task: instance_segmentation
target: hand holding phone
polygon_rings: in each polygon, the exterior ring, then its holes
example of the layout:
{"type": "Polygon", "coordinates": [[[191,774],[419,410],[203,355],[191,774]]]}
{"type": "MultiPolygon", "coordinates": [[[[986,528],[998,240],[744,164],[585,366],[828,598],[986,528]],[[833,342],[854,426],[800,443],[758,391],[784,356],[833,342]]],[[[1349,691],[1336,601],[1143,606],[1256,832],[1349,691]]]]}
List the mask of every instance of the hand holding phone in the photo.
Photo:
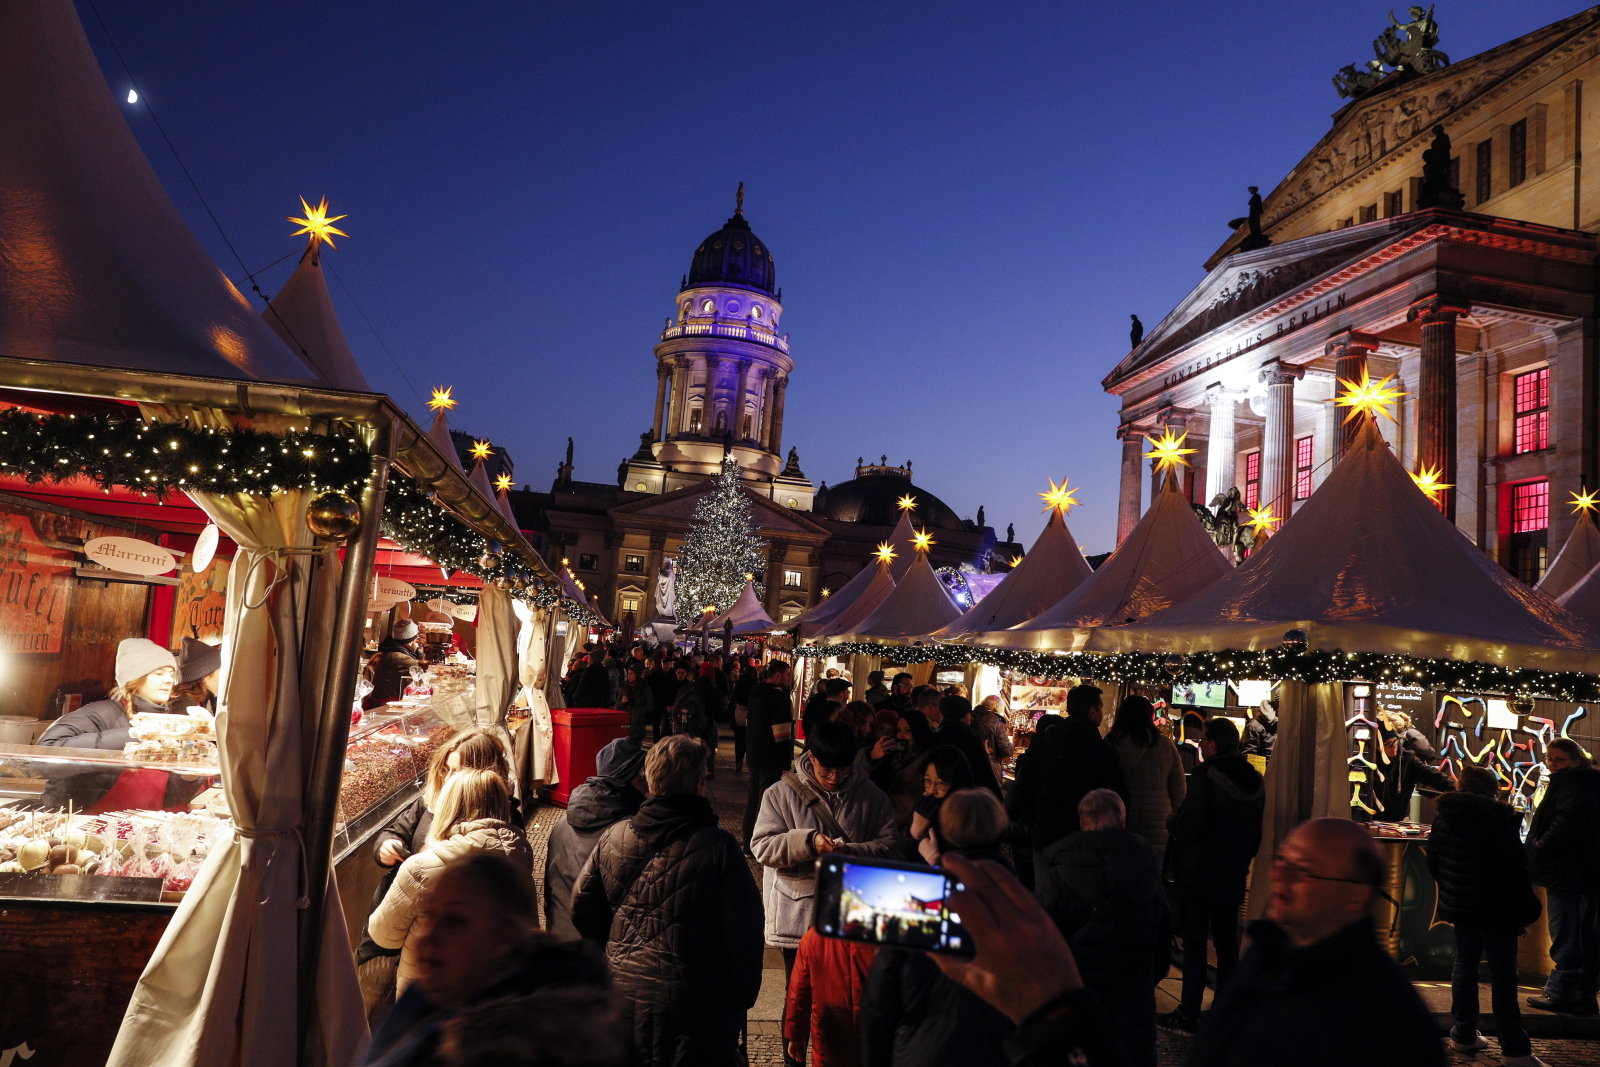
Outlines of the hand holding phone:
{"type": "Polygon", "coordinates": [[[833,852],[822,856],[818,863],[816,903],[813,924],[822,935],[880,945],[929,950],[936,953],[970,956],[974,947],[950,901],[963,886],[952,873],[919,865],[833,852]]]}

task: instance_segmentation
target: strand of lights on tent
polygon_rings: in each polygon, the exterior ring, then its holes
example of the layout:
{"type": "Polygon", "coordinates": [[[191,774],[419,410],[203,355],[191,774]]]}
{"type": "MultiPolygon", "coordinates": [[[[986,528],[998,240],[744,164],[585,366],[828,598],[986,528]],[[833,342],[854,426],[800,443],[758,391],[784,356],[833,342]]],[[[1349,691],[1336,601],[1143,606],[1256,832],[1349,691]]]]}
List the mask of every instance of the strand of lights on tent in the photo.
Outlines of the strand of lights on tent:
{"type": "Polygon", "coordinates": [[[739,465],[730,455],[723,459],[722,470],[711,492],[698,502],[685,540],[679,554],[676,586],[680,626],[698,625],[700,614],[709,607],[720,614],[736,603],[748,580],[757,582],[757,596],[762,596],[759,578],[766,570],[766,543],[754,533],[750,500],[743,489],[739,465]]]}
{"type": "Polygon", "coordinates": [[[1105,653],[1003,650],[959,645],[892,645],[867,642],[809,644],[796,649],[796,655],[809,658],[862,655],[879,657],[889,664],[902,665],[931,662],[941,669],[977,662],[1041,677],[1084,677],[1116,682],[1231,681],[1271,678],[1315,684],[1342,681],[1404,684],[1481,693],[1506,693],[1576,702],[1600,700],[1600,678],[1577,672],[1553,672],[1509,668],[1469,661],[1428,659],[1404,655],[1297,650],[1285,647],[1267,650],[1198,652],[1182,656],[1147,653],[1105,653]]]}

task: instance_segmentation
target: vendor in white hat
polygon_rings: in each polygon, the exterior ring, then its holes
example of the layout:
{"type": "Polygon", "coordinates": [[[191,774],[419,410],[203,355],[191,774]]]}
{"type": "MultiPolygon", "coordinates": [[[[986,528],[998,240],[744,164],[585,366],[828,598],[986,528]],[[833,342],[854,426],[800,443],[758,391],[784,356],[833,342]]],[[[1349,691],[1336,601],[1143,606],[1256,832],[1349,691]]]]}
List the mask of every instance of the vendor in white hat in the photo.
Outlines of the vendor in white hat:
{"type": "Polygon", "coordinates": [[[130,741],[129,716],[135,712],[164,712],[177,678],[177,661],[170,651],[145,638],[129,638],[119,643],[115,666],[116,685],[106,699],[93,702],[63,716],[45,731],[38,741],[39,745],[120,750],[130,741]]]}

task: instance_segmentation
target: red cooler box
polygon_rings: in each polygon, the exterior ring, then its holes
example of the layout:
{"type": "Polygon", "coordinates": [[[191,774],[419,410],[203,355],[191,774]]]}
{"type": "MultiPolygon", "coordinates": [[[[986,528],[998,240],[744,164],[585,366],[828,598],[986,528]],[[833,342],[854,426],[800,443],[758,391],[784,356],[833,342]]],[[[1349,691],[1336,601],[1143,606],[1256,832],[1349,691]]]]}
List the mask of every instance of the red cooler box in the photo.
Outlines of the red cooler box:
{"type": "Polygon", "coordinates": [[[551,797],[555,804],[565,807],[573,789],[595,774],[598,753],[606,744],[628,735],[629,715],[626,711],[585,708],[552,709],[554,752],[560,779],[551,797]]]}

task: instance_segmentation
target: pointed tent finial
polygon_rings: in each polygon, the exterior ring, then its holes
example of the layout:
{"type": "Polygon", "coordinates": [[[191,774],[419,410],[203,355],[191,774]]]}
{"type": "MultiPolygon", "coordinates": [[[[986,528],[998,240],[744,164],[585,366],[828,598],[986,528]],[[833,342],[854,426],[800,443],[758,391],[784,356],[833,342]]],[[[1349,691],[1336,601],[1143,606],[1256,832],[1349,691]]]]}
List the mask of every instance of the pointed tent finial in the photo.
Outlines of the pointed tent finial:
{"type": "Polygon", "coordinates": [[[744,188],[744,183],[741,181],[738,186],[736,197],[736,210],[735,214],[738,216],[743,216],[744,188]]]}

